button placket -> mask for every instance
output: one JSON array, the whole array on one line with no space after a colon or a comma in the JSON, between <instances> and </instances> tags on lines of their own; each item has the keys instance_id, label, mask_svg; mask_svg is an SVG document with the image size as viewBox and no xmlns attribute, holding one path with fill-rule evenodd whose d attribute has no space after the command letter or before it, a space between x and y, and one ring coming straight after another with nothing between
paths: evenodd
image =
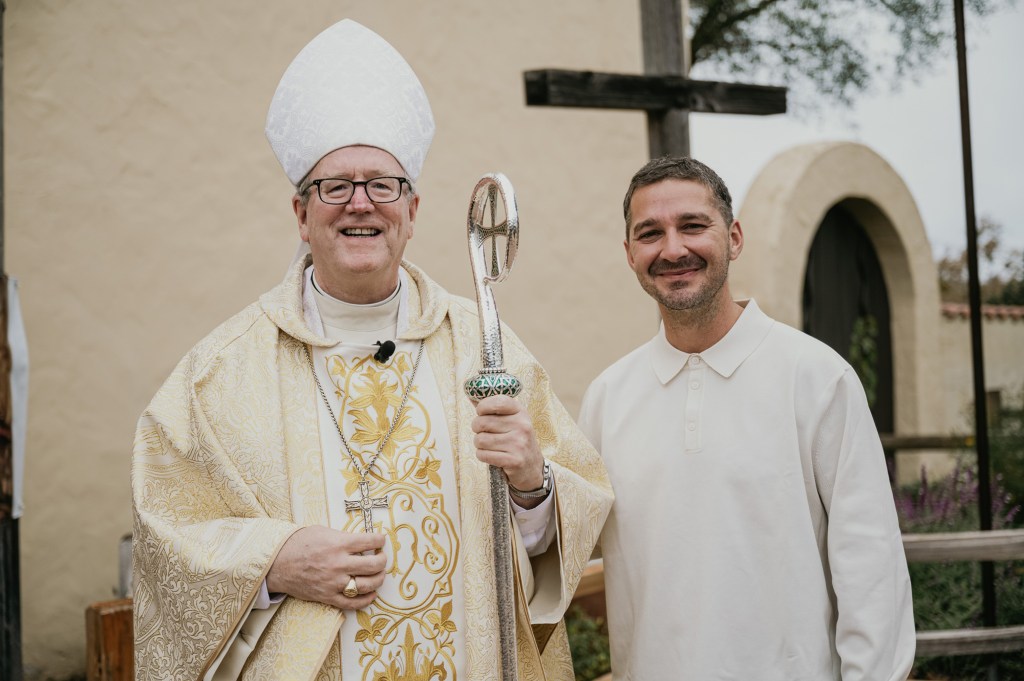
<instances>
[{"instance_id":1,"label":"button placket","mask_svg":"<svg viewBox=\"0 0 1024 681\"><path fill-rule=\"evenodd\" d=\"M687 362L686 379L688 386L688 392L684 417L684 439L686 451L695 451L701 449L701 412L706 365L699 356L692 355Z\"/></svg>"}]
</instances>

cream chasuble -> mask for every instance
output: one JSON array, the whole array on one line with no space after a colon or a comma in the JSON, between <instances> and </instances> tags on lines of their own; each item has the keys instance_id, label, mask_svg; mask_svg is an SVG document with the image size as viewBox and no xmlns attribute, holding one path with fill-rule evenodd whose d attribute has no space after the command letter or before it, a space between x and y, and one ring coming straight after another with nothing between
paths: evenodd
<instances>
[{"instance_id":1,"label":"cream chasuble","mask_svg":"<svg viewBox=\"0 0 1024 681\"><path fill-rule=\"evenodd\" d=\"M376 305L349 305L326 296L307 284L307 301L311 290L327 338L341 342L332 348L315 347L312 360L333 412L361 469L372 461L384 437L388 437L368 476L370 498L387 499L387 508L372 509L374 531L386 533L387 576L371 606L344 620L340 632L342 681L376 681L380 679L464 679L465 625L460 545L458 488L451 443L436 382L427 357L422 356L410 387L420 342L400 340L393 355L383 363L372 358L378 348L372 343L396 338L401 298L398 291L388 300ZM330 528L360 533L364 528L362 511L346 511L345 501L359 500L360 477L344 447L326 403L319 402L319 426ZM409 394L401 418L393 421L407 390ZM307 306L307 321L315 330L316 319L310 319Z\"/></svg>"},{"instance_id":2,"label":"cream chasuble","mask_svg":"<svg viewBox=\"0 0 1024 681\"><path fill-rule=\"evenodd\" d=\"M461 384L479 369L479 323L474 302L450 295L413 265L404 262L400 298L409 311L394 338L399 352L379 369L335 349L338 344L310 325L303 297L303 278L309 256L295 263L283 282L212 332L184 357L139 419L132 464L135 666L139 678L191 681L224 671L230 678L299 681L342 681L366 666L371 680L423 679L423 670L436 669L433 678L489 681L497 677L497 613L487 467L475 458L471 425L476 413ZM516 523L510 520L517 545L516 623L521 681L572 681L573 673L562 618L592 550L613 499L602 463L550 389L548 377L511 330L504 328L506 367L524 383L521 396L555 480L555 542L540 555L526 559ZM343 513L344 500L358 497L326 419L306 356L309 349L357 454L376 450L373 442L394 412L393 401L421 340L425 343L409 416L398 423L393 448L382 454L370 479L372 497L389 494L391 507L373 510L373 522L388 534L388 580L394 588L363 615L289 597L265 610L251 610L272 563L292 532L311 524L357 527L362 517ZM344 664L355 655L356 671Z\"/></svg>"}]
</instances>

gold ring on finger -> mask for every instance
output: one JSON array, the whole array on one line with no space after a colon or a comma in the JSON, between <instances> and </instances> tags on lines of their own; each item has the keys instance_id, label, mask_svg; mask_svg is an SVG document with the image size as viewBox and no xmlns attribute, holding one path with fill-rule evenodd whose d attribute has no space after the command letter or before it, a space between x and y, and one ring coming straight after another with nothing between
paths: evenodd
<instances>
[{"instance_id":1,"label":"gold ring on finger","mask_svg":"<svg viewBox=\"0 0 1024 681\"><path fill-rule=\"evenodd\" d=\"M346 597L350 598L354 598L359 595L359 594L355 578L353 575L349 580L346 586L342 592Z\"/></svg>"}]
</instances>

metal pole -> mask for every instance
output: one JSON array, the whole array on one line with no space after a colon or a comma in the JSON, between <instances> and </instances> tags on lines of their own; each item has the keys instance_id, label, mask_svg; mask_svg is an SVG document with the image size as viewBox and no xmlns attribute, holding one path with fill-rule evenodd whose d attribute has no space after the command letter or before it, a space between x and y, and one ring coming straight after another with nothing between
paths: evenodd
<instances>
[{"instance_id":1,"label":"metal pole","mask_svg":"<svg viewBox=\"0 0 1024 681\"><path fill-rule=\"evenodd\" d=\"M963 168L967 237L968 290L969 297L974 393L974 407L978 471L980 530L992 530L992 510L989 453L988 423L982 339L980 285L977 245L977 229L975 212L966 53L965 21L963 0L954 0L956 43L959 83ZM994 566L992 562L982 562L983 622L985 626L996 626L996 602L994 580Z\"/></svg>"}]
</instances>

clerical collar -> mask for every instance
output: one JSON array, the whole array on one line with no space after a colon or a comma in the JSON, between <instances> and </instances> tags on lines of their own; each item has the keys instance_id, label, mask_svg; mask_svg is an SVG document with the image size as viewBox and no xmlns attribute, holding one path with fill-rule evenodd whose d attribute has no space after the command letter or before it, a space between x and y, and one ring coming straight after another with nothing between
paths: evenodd
<instances>
[{"instance_id":1,"label":"clerical collar","mask_svg":"<svg viewBox=\"0 0 1024 681\"><path fill-rule=\"evenodd\" d=\"M311 276L310 280L314 301L319 312L324 328L325 335L330 338L347 342L370 345L377 341L393 340L396 334L401 297L401 280L389 297L379 302L364 305L348 303L333 297L323 291L316 282L316 276Z\"/></svg>"}]
</instances>

